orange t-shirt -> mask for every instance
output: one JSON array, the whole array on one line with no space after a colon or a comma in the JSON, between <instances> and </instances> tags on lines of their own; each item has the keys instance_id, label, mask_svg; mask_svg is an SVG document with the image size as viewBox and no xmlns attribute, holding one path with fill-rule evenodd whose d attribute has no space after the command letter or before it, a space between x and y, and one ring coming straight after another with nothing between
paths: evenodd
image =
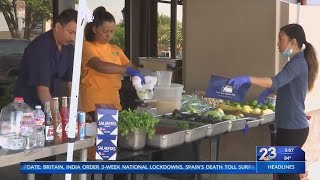
<instances>
[{"instance_id":1,"label":"orange t-shirt","mask_svg":"<svg viewBox=\"0 0 320 180\"><path fill-rule=\"evenodd\" d=\"M108 74L100 73L86 65L90 59L94 57L98 57L102 61L113 63L119 65L125 65L130 62L123 52L118 46L109 44L102 44L85 41L83 44L82 60L81 71L80 96L80 106L82 111L86 112L95 111L96 109L95 104L106 104L113 105L119 110L121 110L119 90L121 87L121 74Z\"/></svg>"}]
</instances>

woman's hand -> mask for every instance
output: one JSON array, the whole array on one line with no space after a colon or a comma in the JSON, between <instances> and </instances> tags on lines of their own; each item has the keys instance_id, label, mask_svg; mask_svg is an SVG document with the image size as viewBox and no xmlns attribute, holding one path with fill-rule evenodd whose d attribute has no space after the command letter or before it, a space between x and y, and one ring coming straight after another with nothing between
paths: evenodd
<instances>
[{"instance_id":1,"label":"woman's hand","mask_svg":"<svg viewBox=\"0 0 320 180\"><path fill-rule=\"evenodd\" d=\"M240 77L235 77L230 79L228 83L230 85L232 85L235 90L238 90L242 85L247 84L251 84L251 81L249 76L238 76Z\"/></svg>"},{"instance_id":2,"label":"woman's hand","mask_svg":"<svg viewBox=\"0 0 320 180\"><path fill-rule=\"evenodd\" d=\"M270 88L268 88L266 89L260 93L259 97L258 98L258 103L261 104L265 104L265 101L268 96L273 93L273 90Z\"/></svg>"},{"instance_id":3,"label":"woman's hand","mask_svg":"<svg viewBox=\"0 0 320 180\"><path fill-rule=\"evenodd\" d=\"M140 77L141 81L142 86L144 83L145 85L145 79L143 75L140 71L138 71L131 67L127 67L126 72L129 76L133 77L136 76Z\"/></svg>"}]
</instances>

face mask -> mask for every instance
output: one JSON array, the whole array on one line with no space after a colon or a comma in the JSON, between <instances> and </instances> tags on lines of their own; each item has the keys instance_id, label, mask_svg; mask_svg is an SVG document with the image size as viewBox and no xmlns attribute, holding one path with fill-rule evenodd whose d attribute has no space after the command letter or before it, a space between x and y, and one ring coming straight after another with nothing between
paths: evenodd
<instances>
[{"instance_id":1,"label":"face mask","mask_svg":"<svg viewBox=\"0 0 320 180\"><path fill-rule=\"evenodd\" d=\"M293 53L293 49L291 47L290 49L288 48L280 54L282 55L282 56L287 58L291 57L292 53Z\"/></svg>"}]
</instances>

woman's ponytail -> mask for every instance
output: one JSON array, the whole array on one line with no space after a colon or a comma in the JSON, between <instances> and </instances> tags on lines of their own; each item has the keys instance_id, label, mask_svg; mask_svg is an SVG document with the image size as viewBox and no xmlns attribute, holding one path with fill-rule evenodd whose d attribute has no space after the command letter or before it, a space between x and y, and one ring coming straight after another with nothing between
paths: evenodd
<instances>
[{"instance_id":1,"label":"woman's ponytail","mask_svg":"<svg viewBox=\"0 0 320 180\"><path fill-rule=\"evenodd\" d=\"M316 54L312 45L313 44L307 43L309 42L304 42L305 46L306 46L304 51L304 55L308 65L308 90L311 91L313 89L315 81L317 77L318 71L318 62Z\"/></svg>"}]
</instances>

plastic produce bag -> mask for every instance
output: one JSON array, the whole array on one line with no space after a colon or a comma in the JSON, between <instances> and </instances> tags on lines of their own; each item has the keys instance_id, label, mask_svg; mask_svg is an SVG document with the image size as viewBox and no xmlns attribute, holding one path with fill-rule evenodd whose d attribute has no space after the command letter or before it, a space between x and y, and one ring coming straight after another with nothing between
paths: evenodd
<instances>
[{"instance_id":1,"label":"plastic produce bag","mask_svg":"<svg viewBox=\"0 0 320 180\"><path fill-rule=\"evenodd\" d=\"M211 104L210 104L205 100L201 97L197 95L193 94L194 95L183 95L182 98L182 102L181 109L179 109L183 112L190 113L195 113L200 114L209 110L213 108Z\"/></svg>"}]
</instances>

